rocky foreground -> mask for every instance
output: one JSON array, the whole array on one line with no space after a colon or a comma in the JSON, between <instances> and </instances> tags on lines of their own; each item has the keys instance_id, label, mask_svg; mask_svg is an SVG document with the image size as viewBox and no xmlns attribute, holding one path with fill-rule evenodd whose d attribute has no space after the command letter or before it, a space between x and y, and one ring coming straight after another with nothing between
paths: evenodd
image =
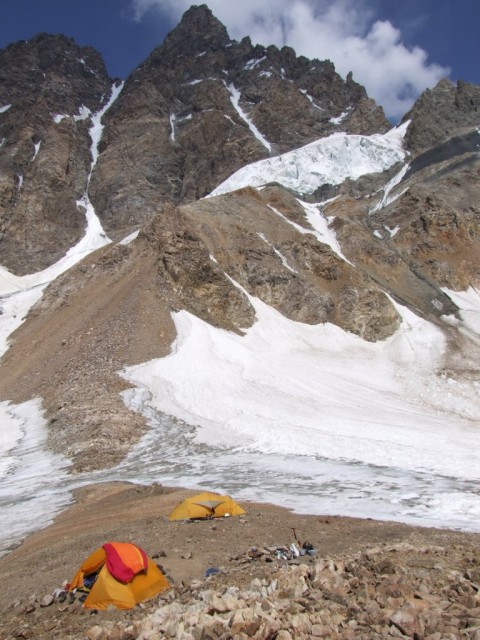
<instances>
[{"instance_id":1,"label":"rocky foreground","mask_svg":"<svg viewBox=\"0 0 480 640\"><path fill-rule=\"evenodd\" d=\"M188 585L175 585L154 602L135 611L118 613L117 620L103 620L104 615L84 611L79 601L63 604L46 594L40 601L32 599L25 605L15 605L16 630L3 638L33 638L54 637L96 640L156 640L163 638L194 640L247 638L284 640L313 638L336 639L412 638L417 640L480 639L480 561L477 547L416 546L406 543L373 547L352 555L328 556L281 566L275 561L267 567L263 564L270 556L261 552L258 558L252 558L251 550L244 555L246 566L222 571L207 578L194 580ZM67 618L74 629L81 620L83 629L69 632ZM236 586L250 576L250 584L246 587ZM39 610L51 607L49 616L42 616ZM43 618L37 627L28 623Z\"/></svg>"},{"instance_id":2,"label":"rocky foreground","mask_svg":"<svg viewBox=\"0 0 480 640\"><path fill-rule=\"evenodd\" d=\"M170 523L164 515L189 492L155 487L104 486L85 489L77 504L60 516L51 527L30 537L25 543L0 561L3 580L0 586L0 637L4 640L16 638L114 640L156 640L162 638L193 640L248 638L280 640L315 638L342 639L410 638L418 640L480 639L480 535L452 531L410 527L403 524L335 517L302 516L271 505L245 504L247 516L192 523ZM96 613L83 608L78 598L63 597L61 576L68 580L89 551L108 539L134 539L160 562L171 582L171 589L130 611L109 610ZM290 550L292 542L302 550L302 541L314 547L312 554L296 557ZM117 517L123 508L123 520Z\"/></svg>"},{"instance_id":3,"label":"rocky foreground","mask_svg":"<svg viewBox=\"0 0 480 640\"><path fill-rule=\"evenodd\" d=\"M125 622L96 624L86 630L86 636L92 640L112 640L174 638L188 640L248 638L284 640L314 638L336 639L385 638L393 637L438 640L459 638L480 639L480 569L474 547L467 553L464 548L451 550L437 546L416 547L408 544L398 544L371 548L351 556L321 558L310 564L276 567L269 576L254 578L246 590L236 587L234 575L230 586L211 585L206 581L196 581L186 588L174 589L156 609L144 617ZM452 566L452 555L456 556L457 566Z\"/></svg>"}]
</instances>

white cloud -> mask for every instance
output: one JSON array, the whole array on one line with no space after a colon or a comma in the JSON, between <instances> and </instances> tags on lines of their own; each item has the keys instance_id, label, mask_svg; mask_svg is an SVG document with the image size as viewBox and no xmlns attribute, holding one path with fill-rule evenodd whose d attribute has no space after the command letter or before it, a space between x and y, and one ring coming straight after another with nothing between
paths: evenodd
<instances>
[{"instance_id":1,"label":"white cloud","mask_svg":"<svg viewBox=\"0 0 480 640\"><path fill-rule=\"evenodd\" d=\"M350 70L355 80L365 86L369 95L382 105L390 118L399 118L408 110L417 96L425 89L433 86L443 77L448 76L450 69L428 61L427 53L419 47L409 48L402 43L402 34L390 21L375 19L372 0L264 0L260 3L256 0L205 0L207 4L218 19L226 26L230 36L238 40L249 34L254 44L292 46L298 55L304 55L310 58L329 59L333 62L338 73L344 78ZM131 0L136 19L141 20L148 11L157 8L170 15L174 20L178 20L191 4L190 0Z\"/></svg>"}]
</instances>

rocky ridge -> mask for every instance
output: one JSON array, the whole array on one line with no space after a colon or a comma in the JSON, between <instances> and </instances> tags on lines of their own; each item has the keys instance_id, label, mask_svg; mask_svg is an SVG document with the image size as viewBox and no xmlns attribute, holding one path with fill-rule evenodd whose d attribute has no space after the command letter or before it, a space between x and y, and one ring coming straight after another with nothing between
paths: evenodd
<instances>
[{"instance_id":1,"label":"rocky ridge","mask_svg":"<svg viewBox=\"0 0 480 640\"><path fill-rule=\"evenodd\" d=\"M432 90L428 89L421 95L412 108L404 117L402 121L411 120L406 140L410 149L416 154L443 142L458 133L477 128L479 124L480 98L480 87L460 80L455 85L447 79L442 79Z\"/></svg>"}]
</instances>

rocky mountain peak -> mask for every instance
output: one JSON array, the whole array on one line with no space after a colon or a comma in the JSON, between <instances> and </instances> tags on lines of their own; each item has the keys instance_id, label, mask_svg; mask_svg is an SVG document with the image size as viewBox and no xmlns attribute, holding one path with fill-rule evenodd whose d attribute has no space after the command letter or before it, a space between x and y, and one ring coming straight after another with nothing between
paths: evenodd
<instances>
[{"instance_id":1,"label":"rocky mountain peak","mask_svg":"<svg viewBox=\"0 0 480 640\"><path fill-rule=\"evenodd\" d=\"M169 53L171 54L180 53L184 55L193 54L201 54L208 50L214 50L224 46L230 43L230 39L227 31L225 27L213 14L207 5L193 5L184 14L180 22L176 28L168 34L163 44L162 49L164 54Z\"/></svg>"},{"instance_id":2,"label":"rocky mountain peak","mask_svg":"<svg viewBox=\"0 0 480 640\"><path fill-rule=\"evenodd\" d=\"M131 231L131 227L151 218L165 200L176 203L187 202L203 197L238 169L252 162L283 153L339 131L365 135L387 131L390 127L383 111L351 77L342 80L331 61L310 60L288 47L253 45L248 35L239 42L230 39L225 27L205 5L191 7L183 16L179 24L126 81L120 97L107 116L109 122L102 139L102 152L91 183L92 198L102 205L102 222L110 236ZM127 149L131 163L118 167L118 157L124 157ZM128 194L134 184L137 195L133 200Z\"/></svg>"},{"instance_id":3,"label":"rocky mountain peak","mask_svg":"<svg viewBox=\"0 0 480 640\"><path fill-rule=\"evenodd\" d=\"M58 34L41 33L28 41L19 41L10 45L0 52L0 102L14 104L18 109L19 103L32 102L36 95L41 95L44 100L51 102L51 108L75 109L72 99L90 108L96 107L100 96L105 92L105 88L111 84L102 56L92 46L81 47L71 38Z\"/></svg>"}]
</instances>

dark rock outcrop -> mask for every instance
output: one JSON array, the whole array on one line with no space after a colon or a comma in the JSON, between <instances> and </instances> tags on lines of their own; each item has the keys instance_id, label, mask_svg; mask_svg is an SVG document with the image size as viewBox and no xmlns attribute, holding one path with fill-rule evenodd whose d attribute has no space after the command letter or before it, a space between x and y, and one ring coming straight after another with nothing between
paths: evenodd
<instances>
[{"instance_id":1,"label":"dark rock outcrop","mask_svg":"<svg viewBox=\"0 0 480 640\"><path fill-rule=\"evenodd\" d=\"M16 42L0 52L0 108L10 106L0 114L0 263L20 275L33 272L54 263L83 235L85 224L84 210L75 203L85 194L91 160L88 112L97 112L110 94L111 83L100 54L90 47L78 47L70 38L42 34L29 41Z\"/></svg>"},{"instance_id":2,"label":"dark rock outcrop","mask_svg":"<svg viewBox=\"0 0 480 640\"><path fill-rule=\"evenodd\" d=\"M480 87L460 80L454 85L447 79L442 79L432 90L428 89L421 95L412 108L404 117L402 121L411 120L406 137L407 146L415 155L452 137L478 127L480 118Z\"/></svg>"}]
</instances>

